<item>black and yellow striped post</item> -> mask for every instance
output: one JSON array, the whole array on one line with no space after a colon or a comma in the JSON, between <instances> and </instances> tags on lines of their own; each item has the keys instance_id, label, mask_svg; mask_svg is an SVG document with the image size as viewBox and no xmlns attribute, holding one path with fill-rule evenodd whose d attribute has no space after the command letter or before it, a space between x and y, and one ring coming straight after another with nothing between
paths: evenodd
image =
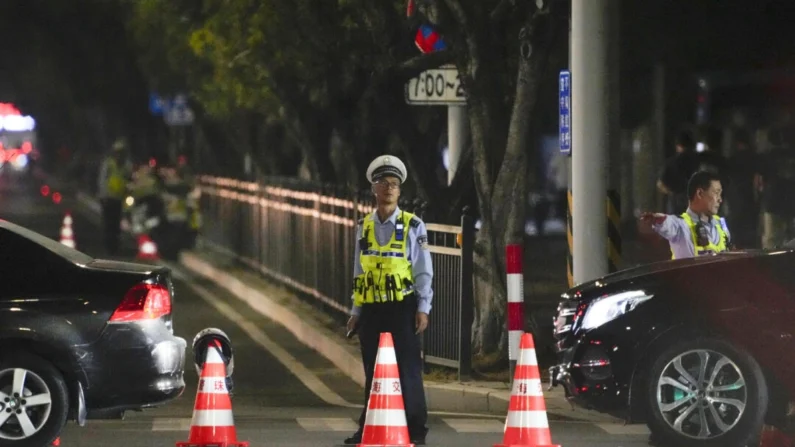
<instances>
[{"instance_id":1,"label":"black and yellow striped post","mask_svg":"<svg viewBox=\"0 0 795 447\"><path fill-rule=\"evenodd\" d=\"M568 189L567 194L567 248L568 246L567 255L567 279L569 288L574 287L573 264L573 224L572 201L572 191Z\"/></svg>"},{"instance_id":2,"label":"black and yellow striped post","mask_svg":"<svg viewBox=\"0 0 795 447\"><path fill-rule=\"evenodd\" d=\"M620 204L620 197L618 191L610 189L607 193L607 210L608 246L608 267L610 273L618 271L620 265L622 253L622 245L620 227L621 223Z\"/></svg>"}]
</instances>

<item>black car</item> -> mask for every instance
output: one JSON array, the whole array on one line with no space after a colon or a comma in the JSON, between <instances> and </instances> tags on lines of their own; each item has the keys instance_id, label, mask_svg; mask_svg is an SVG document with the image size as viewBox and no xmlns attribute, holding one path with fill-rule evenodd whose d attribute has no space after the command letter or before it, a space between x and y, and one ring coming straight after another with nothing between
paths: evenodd
<instances>
[{"instance_id":1,"label":"black car","mask_svg":"<svg viewBox=\"0 0 795 447\"><path fill-rule=\"evenodd\" d=\"M41 235L9 222L0 220L0 373L0 446L45 446L58 436L67 420L75 420L82 426L88 418L121 418L125 410L136 410L159 405L179 397L185 389L184 372L186 340L174 336L172 318L174 290L170 270L157 266L95 259Z\"/></svg>"},{"instance_id":2,"label":"black car","mask_svg":"<svg viewBox=\"0 0 795 447\"><path fill-rule=\"evenodd\" d=\"M560 363L550 370L553 385L562 384L570 398L582 406L625 418L631 422L645 422L661 445L729 447L751 445L757 439L763 423L783 428L789 425L788 405L795 395L795 268L795 251L784 250L773 252L741 252L656 263L621 272L579 285L565 293L558 307L554 333Z\"/></svg>"}]
</instances>

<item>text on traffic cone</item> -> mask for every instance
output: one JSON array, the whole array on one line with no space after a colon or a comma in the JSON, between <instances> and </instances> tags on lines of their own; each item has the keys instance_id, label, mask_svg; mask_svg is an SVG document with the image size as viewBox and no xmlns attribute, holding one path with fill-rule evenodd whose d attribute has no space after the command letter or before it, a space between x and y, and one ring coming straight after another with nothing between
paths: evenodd
<instances>
[{"instance_id":1,"label":"text on traffic cone","mask_svg":"<svg viewBox=\"0 0 795 447\"><path fill-rule=\"evenodd\" d=\"M551 439L542 388L533 338L531 334L525 333L521 337L519 358L515 369L514 380L505 426L503 444L495 444L495 447L553 447Z\"/></svg>"},{"instance_id":2,"label":"text on traffic cone","mask_svg":"<svg viewBox=\"0 0 795 447\"><path fill-rule=\"evenodd\" d=\"M188 442L176 442L176 447L195 447L208 446L231 447L248 447L248 442L237 441L231 402L226 384L226 368L220 354L221 346L217 340L212 340L209 344L204 365L200 376Z\"/></svg>"},{"instance_id":3,"label":"text on traffic cone","mask_svg":"<svg viewBox=\"0 0 795 447\"><path fill-rule=\"evenodd\" d=\"M380 333L379 349L377 353L373 378L362 437L359 447L374 446L401 446L414 447L410 442L395 349L391 333Z\"/></svg>"}]
</instances>

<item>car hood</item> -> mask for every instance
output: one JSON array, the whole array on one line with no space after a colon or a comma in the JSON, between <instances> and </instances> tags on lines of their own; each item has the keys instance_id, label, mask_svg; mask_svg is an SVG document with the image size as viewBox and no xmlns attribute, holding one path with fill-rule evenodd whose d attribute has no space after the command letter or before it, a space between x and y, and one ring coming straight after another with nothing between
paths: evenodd
<instances>
[{"instance_id":1,"label":"car hood","mask_svg":"<svg viewBox=\"0 0 795 447\"><path fill-rule=\"evenodd\" d=\"M97 270L112 271L124 273L147 274L163 269L163 267L147 264L126 262L100 259L96 259L86 265L87 268Z\"/></svg>"},{"instance_id":2,"label":"car hood","mask_svg":"<svg viewBox=\"0 0 795 447\"><path fill-rule=\"evenodd\" d=\"M703 266L717 263L737 261L737 260L770 255L771 253L760 250L749 250L745 251L739 251L725 252L718 255L657 262L623 270L576 286L566 294L570 296L579 295L585 297L589 296L591 292L597 289L603 290L631 282L638 279L651 277L665 273L683 269L697 269Z\"/></svg>"}]
</instances>

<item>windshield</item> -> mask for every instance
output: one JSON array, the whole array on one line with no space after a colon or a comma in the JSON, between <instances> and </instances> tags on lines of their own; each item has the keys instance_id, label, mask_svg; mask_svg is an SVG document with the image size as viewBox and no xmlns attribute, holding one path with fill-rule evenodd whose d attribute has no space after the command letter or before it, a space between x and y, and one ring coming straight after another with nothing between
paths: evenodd
<instances>
[{"instance_id":1,"label":"windshield","mask_svg":"<svg viewBox=\"0 0 795 447\"><path fill-rule=\"evenodd\" d=\"M93 261L93 258L77 250L66 246L54 240L20 226L4 220L0 220L0 227L25 238L45 248L59 256L73 263L78 264L85 265Z\"/></svg>"}]
</instances>

